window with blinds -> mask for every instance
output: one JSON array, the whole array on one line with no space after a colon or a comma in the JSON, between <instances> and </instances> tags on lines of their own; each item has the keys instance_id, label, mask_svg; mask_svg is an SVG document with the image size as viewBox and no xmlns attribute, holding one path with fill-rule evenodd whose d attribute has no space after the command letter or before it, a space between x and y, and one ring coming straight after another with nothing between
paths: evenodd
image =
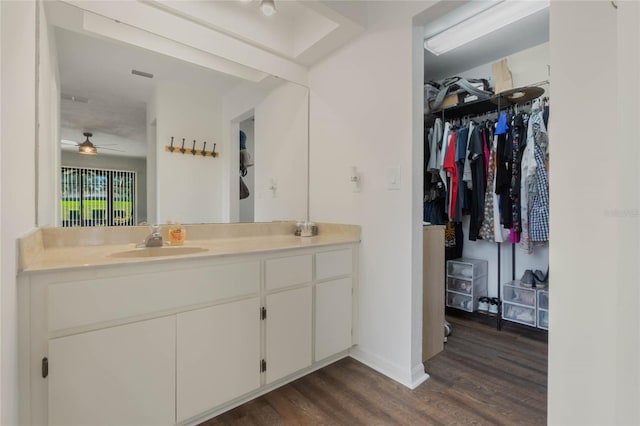
<instances>
[{"instance_id":1,"label":"window with blinds","mask_svg":"<svg viewBox=\"0 0 640 426\"><path fill-rule=\"evenodd\" d=\"M135 225L137 209L136 195L136 172L88 168L70 167L62 166L61 171L61 215L63 227L114 226L128 226Z\"/></svg>"}]
</instances>

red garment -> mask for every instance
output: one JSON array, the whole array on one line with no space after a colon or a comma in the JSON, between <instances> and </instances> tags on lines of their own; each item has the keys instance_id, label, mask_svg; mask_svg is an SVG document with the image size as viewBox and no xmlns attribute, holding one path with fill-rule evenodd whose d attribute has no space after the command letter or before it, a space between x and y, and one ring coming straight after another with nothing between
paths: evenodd
<instances>
[{"instance_id":1,"label":"red garment","mask_svg":"<svg viewBox=\"0 0 640 426\"><path fill-rule=\"evenodd\" d=\"M458 166L456 160L456 132L452 132L451 135L448 147L443 165L443 169L448 173L451 179L450 189L450 195L449 216L451 221L455 216L458 187Z\"/></svg>"}]
</instances>

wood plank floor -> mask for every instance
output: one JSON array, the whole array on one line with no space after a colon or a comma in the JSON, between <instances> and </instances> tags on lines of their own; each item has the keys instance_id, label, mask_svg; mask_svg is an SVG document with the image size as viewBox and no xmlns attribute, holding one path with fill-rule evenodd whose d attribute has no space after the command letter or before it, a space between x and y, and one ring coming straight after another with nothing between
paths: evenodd
<instances>
[{"instance_id":1,"label":"wood plank floor","mask_svg":"<svg viewBox=\"0 0 640 426\"><path fill-rule=\"evenodd\" d=\"M480 323L461 318L448 317L454 328L444 351L426 363L426 370L432 377L415 390L410 390L350 358L346 358L206 422L202 424L207 426L222 425L454 425L482 424L491 425L546 425L547 369L547 347L546 338L515 330L498 331Z\"/></svg>"}]
</instances>

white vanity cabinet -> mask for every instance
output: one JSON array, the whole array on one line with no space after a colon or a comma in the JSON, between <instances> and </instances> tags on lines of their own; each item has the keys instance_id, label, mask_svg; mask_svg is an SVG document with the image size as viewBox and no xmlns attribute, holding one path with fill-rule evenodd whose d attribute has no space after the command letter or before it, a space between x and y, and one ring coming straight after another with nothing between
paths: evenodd
<instances>
[{"instance_id":1,"label":"white vanity cabinet","mask_svg":"<svg viewBox=\"0 0 640 426\"><path fill-rule=\"evenodd\" d=\"M297 371L310 366L312 362L312 288L308 286L292 290L289 290L266 296L266 354L265 361L266 383L272 383Z\"/></svg>"},{"instance_id":2,"label":"white vanity cabinet","mask_svg":"<svg viewBox=\"0 0 640 426\"><path fill-rule=\"evenodd\" d=\"M48 361L52 367L48 379L48 420L50 425L120 425L124 424L147 425L172 425L175 420L173 407L175 400L175 322L173 317L165 317L48 340Z\"/></svg>"},{"instance_id":3,"label":"white vanity cabinet","mask_svg":"<svg viewBox=\"0 0 640 426\"><path fill-rule=\"evenodd\" d=\"M265 339L266 345L265 362L266 384L272 383L312 364L312 274L313 254L281 257L265 260L265 288L266 292L265 303Z\"/></svg>"},{"instance_id":4,"label":"white vanity cabinet","mask_svg":"<svg viewBox=\"0 0 640 426\"><path fill-rule=\"evenodd\" d=\"M19 292L21 381L20 424L95 425L133 424L137 425L196 424L347 355L352 344L353 302L356 243L240 255L175 259L159 262L116 265L21 275Z\"/></svg>"},{"instance_id":5,"label":"white vanity cabinet","mask_svg":"<svg viewBox=\"0 0 640 426\"><path fill-rule=\"evenodd\" d=\"M176 348L177 366L177 404L176 411L177 421L181 422L247 393L260 388L260 376L259 365L261 357L260 346L260 320L259 316L260 302L258 297L177 314L177 344Z\"/></svg>"},{"instance_id":6,"label":"white vanity cabinet","mask_svg":"<svg viewBox=\"0 0 640 426\"><path fill-rule=\"evenodd\" d=\"M353 255L350 249L321 252L316 254L315 273L316 278L315 293L315 360L321 360L347 349L352 346L353 322Z\"/></svg>"}]
</instances>

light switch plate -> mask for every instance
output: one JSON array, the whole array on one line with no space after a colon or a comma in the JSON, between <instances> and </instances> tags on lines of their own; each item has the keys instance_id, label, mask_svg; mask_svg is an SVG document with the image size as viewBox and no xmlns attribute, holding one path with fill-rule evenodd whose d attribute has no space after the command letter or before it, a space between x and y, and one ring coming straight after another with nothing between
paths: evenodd
<instances>
[{"instance_id":1,"label":"light switch plate","mask_svg":"<svg viewBox=\"0 0 640 426\"><path fill-rule=\"evenodd\" d=\"M387 190L396 190L400 189L401 181L401 172L400 167L388 167L386 170L386 174Z\"/></svg>"}]
</instances>

